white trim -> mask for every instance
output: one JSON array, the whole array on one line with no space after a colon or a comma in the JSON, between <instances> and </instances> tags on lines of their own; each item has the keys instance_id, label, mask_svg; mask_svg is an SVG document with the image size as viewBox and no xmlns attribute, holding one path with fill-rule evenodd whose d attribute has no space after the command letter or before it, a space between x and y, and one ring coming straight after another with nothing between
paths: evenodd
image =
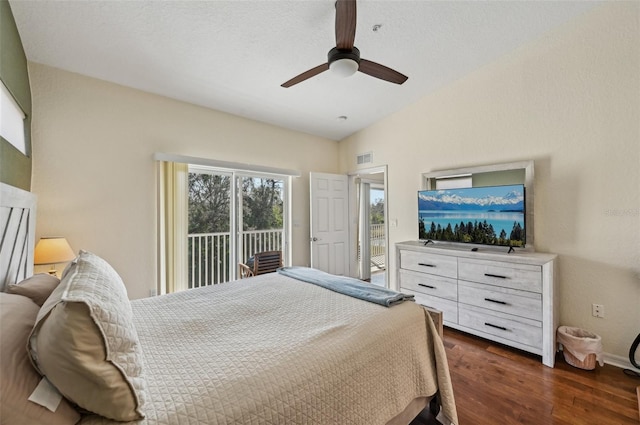
<instances>
[{"instance_id":1,"label":"white trim","mask_svg":"<svg viewBox=\"0 0 640 425\"><path fill-rule=\"evenodd\" d=\"M179 162L196 165L201 165L234 171L243 171L297 177L301 177L301 172L296 170L278 168L245 163L240 163L188 156L156 152L153 157L157 161Z\"/></svg>"},{"instance_id":2,"label":"white trim","mask_svg":"<svg viewBox=\"0 0 640 425\"><path fill-rule=\"evenodd\" d=\"M625 357L609 353L603 352L604 363L617 367L624 369L629 369L640 373L640 369L633 367L629 359Z\"/></svg>"}]
</instances>

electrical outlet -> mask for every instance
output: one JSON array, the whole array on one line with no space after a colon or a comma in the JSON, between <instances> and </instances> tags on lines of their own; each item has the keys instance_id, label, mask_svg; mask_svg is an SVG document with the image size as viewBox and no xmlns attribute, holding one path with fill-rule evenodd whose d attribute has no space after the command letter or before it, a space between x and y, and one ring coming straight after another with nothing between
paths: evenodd
<instances>
[{"instance_id":1,"label":"electrical outlet","mask_svg":"<svg viewBox=\"0 0 640 425\"><path fill-rule=\"evenodd\" d=\"M592 304L592 316L600 318L604 318L605 316L604 305L600 304Z\"/></svg>"}]
</instances>

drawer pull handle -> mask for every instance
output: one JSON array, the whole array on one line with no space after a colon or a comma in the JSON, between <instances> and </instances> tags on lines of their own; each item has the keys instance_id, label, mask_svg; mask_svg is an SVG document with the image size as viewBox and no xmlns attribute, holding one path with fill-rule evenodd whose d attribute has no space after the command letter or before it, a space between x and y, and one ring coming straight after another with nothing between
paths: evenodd
<instances>
[{"instance_id":1,"label":"drawer pull handle","mask_svg":"<svg viewBox=\"0 0 640 425\"><path fill-rule=\"evenodd\" d=\"M483 274L488 277L491 277L503 279L507 279L507 277L506 276L498 275L487 273Z\"/></svg>"},{"instance_id":2,"label":"drawer pull handle","mask_svg":"<svg viewBox=\"0 0 640 425\"><path fill-rule=\"evenodd\" d=\"M418 286L424 287L432 289L436 289L435 287L430 285L424 284L419 283Z\"/></svg>"},{"instance_id":3,"label":"drawer pull handle","mask_svg":"<svg viewBox=\"0 0 640 425\"><path fill-rule=\"evenodd\" d=\"M418 265L428 267L436 267L435 265L424 263L418 263Z\"/></svg>"},{"instance_id":4,"label":"drawer pull handle","mask_svg":"<svg viewBox=\"0 0 640 425\"><path fill-rule=\"evenodd\" d=\"M489 298L484 298L485 300L486 301L503 305L507 305L507 303L503 301L496 300Z\"/></svg>"},{"instance_id":5,"label":"drawer pull handle","mask_svg":"<svg viewBox=\"0 0 640 425\"><path fill-rule=\"evenodd\" d=\"M484 324L487 326L499 329L505 331L509 330L508 329L504 327L491 324L492 323L485 322Z\"/></svg>"}]
</instances>

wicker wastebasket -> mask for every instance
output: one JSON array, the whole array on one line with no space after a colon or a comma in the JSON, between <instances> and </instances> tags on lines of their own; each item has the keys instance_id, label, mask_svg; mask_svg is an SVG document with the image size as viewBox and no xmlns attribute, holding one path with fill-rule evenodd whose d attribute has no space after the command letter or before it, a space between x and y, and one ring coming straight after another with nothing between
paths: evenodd
<instances>
[{"instance_id":1,"label":"wicker wastebasket","mask_svg":"<svg viewBox=\"0 0 640 425\"><path fill-rule=\"evenodd\" d=\"M602 348L601 337L583 329L565 326L560 326L557 331L557 340L563 347L563 355L566 362L574 367L586 370L591 370L595 369L598 356L602 354Z\"/></svg>"}]
</instances>

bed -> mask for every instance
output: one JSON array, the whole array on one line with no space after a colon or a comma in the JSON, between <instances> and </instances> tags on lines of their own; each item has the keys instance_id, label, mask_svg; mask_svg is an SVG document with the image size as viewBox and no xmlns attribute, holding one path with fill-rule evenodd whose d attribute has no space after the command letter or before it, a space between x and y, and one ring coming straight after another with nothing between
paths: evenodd
<instances>
[{"instance_id":1,"label":"bed","mask_svg":"<svg viewBox=\"0 0 640 425\"><path fill-rule=\"evenodd\" d=\"M3 396L0 420L11 419L8 408L37 410L32 416L48 423L112 424L127 421L137 424L409 424L422 410L442 406L440 418L446 423L458 423L444 348L433 321L424 308L409 300L388 308L277 273L147 299L128 301L123 283L107 261L89 252L81 252L75 262L66 269L60 284L47 275L30 276L29 256L33 246L33 222L29 232L9 230L7 210L16 206L32 220L36 202L16 202L16 196L4 196L7 186L2 184L1 212L3 238L0 255L11 270L20 270L2 278L2 346L4 351L9 315L29 310L29 317L21 324L28 349L20 366L34 376L45 375L55 388L49 391L63 395L55 412L18 397L18 391L11 391L13 400L8 400L7 380L19 372L7 372L4 363L0 378ZM75 368L72 357L83 349L76 346L77 340L92 341L84 345L100 347L89 365ZM14 292L29 287L33 280L45 281L54 289L39 301ZM119 382L117 392L96 391L81 374L92 374ZM66 415L63 421L53 417L60 411ZM24 245L24 249L5 249L11 245ZM27 393L38 383L31 379ZM69 336L70 328L83 334ZM92 370L98 364L107 369ZM55 355L46 353L60 349Z\"/></svg>"}]
</instances>

